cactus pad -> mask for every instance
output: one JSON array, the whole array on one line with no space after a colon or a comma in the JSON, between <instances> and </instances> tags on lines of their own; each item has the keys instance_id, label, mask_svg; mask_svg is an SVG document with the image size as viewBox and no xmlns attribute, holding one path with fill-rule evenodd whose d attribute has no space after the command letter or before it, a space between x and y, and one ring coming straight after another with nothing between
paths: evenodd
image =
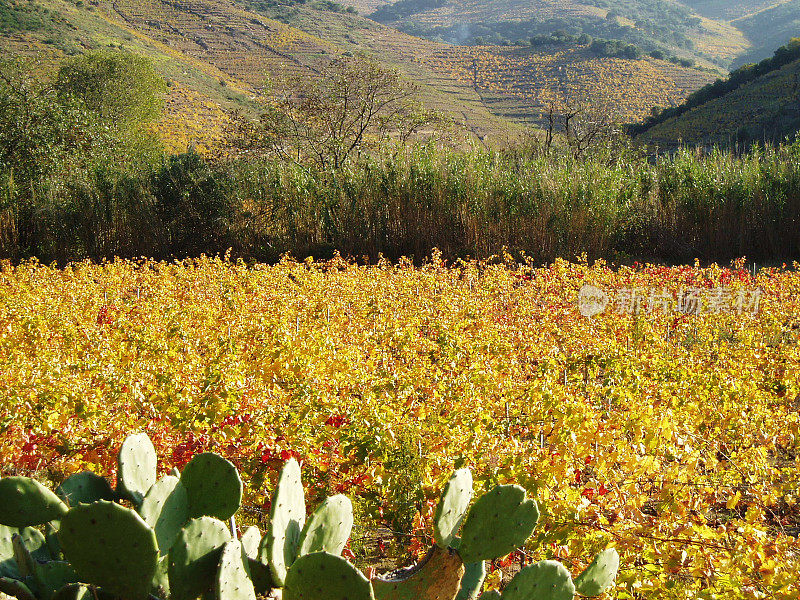
<instances>
[{"instance_id":1,"label":"cactus pad","mask_svg":"<svg viewBox=\"0 0 800 600\"><path fill-rule=\"evenodd\" d=\"M195 456L186 466L181 476L181 481L185 488L188 495L190 518L210 516L223 520L229 519L239 509L243 490L243 484L236 468L231 462L214 453L203 453Z\"/></svg>"},{"instance_id":2,"label":"cactus pad","mask_svg":"<svg viewBox=\"0 0 800 600\"><path fill-rule=\"evenodd\" d=\"M27 477L14 476L0 479L0 524L12 527L24 527L41 524L53 520L57 520L67 512L68 508L54 493L36 481Z\"/></svg>"},{"instance_id":3,"label":"cactus pad","mask_svg":"<svg viewBox=\"0 0 800 600\"><path fill-rule=\"evenodd\" d=\"M110 484L105 478L97 475L90 471L83 471L67 478L55 491L58 496L69 506L76 506L80 503L91 503L100 500L114 500L115 496Z\"/></svg>"},{"instance_id":4,"label":"cactus pad","mask_svg":"<svg viewBox=\"0 0 800 600\"><path fill-rule=\"evenodd\" d=\"M371 583L367 578L344 558L324 552L317 552L298 558L287 572L285 587L283 591L283 600L374 600Z\"/></svg>"},{"instance_id":5,"label":"cactus pad","mask_svg":"<svg viewBox=\"0 0 800 600\"><path fill-rule=\"evenodd\" d=\"M155 596L158 598L170 598L170 590L168 572L168 556L162 556L159 560L157 566L151 585L151 596Z\"/></svg>"},{"instance_id":6,"label":"cactus pad","mask_svg":"<svg viewBox=\"0 0 800 600\"><path fill-rule=\"evenodd\" d=\"M168 568L171 596L172 600L191 600L209 592L212 588L222 547L231 539L229 530L223 522L208 516L191 520L178 535L169 552L169 564Z\"/></svg>"},{"instance_id":7,"label":"cactus pad","mask_svg":"<svg viewBox=\"0 0 800 600\"><path fill-rule=\"evenodd\" d=\"M256 600L256 595L249 571L247 557L240 541L236 540L230 540L223 546L216 577L215 591L217 600Z\"/></svg>"},{"instance_id":8,"label":"cactus pad","mask_svg":"<svg viewBox=\"0 0 800 600\"><path fill-rule=\"evenodd\" d=\"M468 468L456 470L445 486L434 516L434 537L436 544L442 548L450 546L457 535L462 521L471 501L473 493L473 482L471 472Z\"/></svg>"},{"instance_id":9,"label":"cactus pad","mask_svg":"<svg viewBox=\"0 0 800 600\"><path fill-rule=\"evenodd\" d=\"M498 591L494 590L490 590L483 593L479 598L479 600L501 600L501 595Z\"/></svg>"},{"instance_id":10,"label":"cactus pad","mask_svg":"<svg viewBox=\"0 0 800 600\"><path fill-rule=\"evenodd\" d=\"M461 587L461 582L465 572L465 568L457 552L451 549L443 549L437 546L433 546L426 556L417 564L411 567L398 570L380 578L373 579L372 583L376 600L453 600Z\"/></svg>"},{"instance_id":11,"label":"cactus pad","mask_svg":"<svg viewBox=\"0 0 800 600\"><path fill-rule=\"evenodd\" d=\"M558 561L544 560L523 568L517 574L508 584L505 588L502 595L503 600L528 600L532 598L547 600L573 600L575 593L575 588L569 571Z\"/></svg>"},{"instance_id":12,"label":"cactus pad","mask_svg":"<svg viewBox=\"0 0 800 600\"><path fill-rule=\"evenodd\" d=\"M326 499L307 520L300 537L298 548L298 556L302 556L310 553L322 551L337 555L341 553L351 534L353 523L353 513L351 501L345 495L336 495Z\"/></svg>"},{"instance_id":13,"label":"cactus pad","mask_svg":"<svg viewBox=\"0 0 800 600\"><path fill-rule=\"evenodd\" d=\"M496 487L479 498L470 509L464 523L459 551L465 563L478 562L484 560L492 560L504 556L524 544L533 531L539 518L538 506L534 500L525 498L525 489L514 485L502 485Z\"/></svg>"},{"instance_id":14,"label":"cactus pad","mask_svg":"<svg viewBox=\"0 0 800 600\"><path fill-rule=\"evenodd\" d=\"M16 532L12 537L12 542L14 557L17 567L22 579L28 578L33 575L36 562L22 540L21 536Z\"/></svg>"},{"instance_id":15,"label":"cactus pad","mask_svg":"<svg viewBox=\"0 0 800 600\"><path fill-rule=\"evenodd\" d=\"M0 577L0 594L5 594L12 597L17 598L17 600L37 600L28 586L23 582L13 578Z\"/></svg>"},{"instance_id":16,"label":"cactus pad","mask_svg":"<svg viewBox=\"0 0 800 600\"><path fill-rule=\"evenodd\" d=\"M60 526L60 522L54 522L45 523L44 533L45 535L45 543L47 547L47 550L51 558L55 560L63 560L63 555L57 533Z\"/></svg>"},{"instance_id":17,"label":"cactus pad","mask_svg":"<svg viewBox=\"0 0 800 600\"><path fill-rule=\"evenodd\" d=\"M0 577L19 579L23 577L17 564L14 540L15 537L19 537L19 542L28 553L35 559L44 560L50 560L51 556L41 532L29 527L20 529L12 528L0 525Z\"/></svg>"},{"instance_id":18,"label":"cactus pad","mask_svg":"<svg viewBox=\"0 0 800 600\"><path fill-rule=\"evenodd\" d=\"M270 516L271 526L262 543L259 553L259 559L270 566L274 582L279 586L284 585L287 569L297 557L300 536L305 522L306 510L299 463L292 457L285 464L280 474L277 486L273 495Z\"/></svg>"},{"instance_id":19,"label":"cactus pad","mask_svg":"<svg viewBox=\"0 0 800 600\"><path fill-rule=\"evenodd\" d=\"M99 501L92 504L82 504L70 510L62 519L59 537L64 554L80 576L83 581L103 587L106 592L132 600L147 598L153 576L157 566L158 548L155 534L136 512L111 502Z\"/></svg>"},{"instance_id":20,"label":"cactus pad","mask_svg":"<svg viewBox=\"0 0 800 600\"><path fill-rule=\"evenodd\" d=\"M35 582L40 600L50 600L57 591L61 589L66 585L76 583L79 579L77 574L69 563L61 561L53 561L44 563L34 562L34 568L33 579Z\"/></svg>"},{"instance_id":21,"label":"cactus pad","mask_svg":"<svg viewBox=\"0 0 800 600\"><path fill-rule=\"evenodd\" d=\"M576 577L574 582L576 590L583 596L598 596L611 587L617 575L620 560L617 551L613 548L609 548L599 553L592 562L581 574Z\"/></svg>"},{"instance_id":22,"label":"cactus pad","mask_svg":"<svg viewBox=\"0 0 800 600\"><path fill-rule=\"evenodd\" d=\"M252 582L257 596L266 595L274 586L270 570L268 566L256 559L248 558L247 560Z\"/></svg>"},{"instance_id":23,"label":"cactus pad","mask_svg":"<svg viewBox=\"0 0 800 600\"><path fill-rule=\"evenodd\" d=\"M119 452L118 457L117 490L120 495L130 500L137 505L141 503L146 493L156 480L157 455L152 443L147 435L143 433L130 435L125 439Z\"/></svg>"},{"instance_id":24,"label":"cactus pad","mask_svg":"<svg viewBox=\"0 0 800 600\"><path fill-rule=\"evenodd\" d=\"M183 527L189 519L187 491L179 479L172 476L165 476L156 482L148 491L139 509L139 513L145 521L155 532L160 553L165 556Z\"/></svg>"},{"instance_id":25,"label":"cactus pad","mask_svg":"<svg viewBox=\"0 0 800 600\"><path fill-rule=\"evenodd\" d=\"M56 592L50 600L95 600L95 597L91 588L85 585L76 583L66 585ZM103 598L98 592L98 599Z\"/></svg>"},{"instance_id":26,"label":"cactus pad","mask_svg":"<svg viewBox=\"0 0 800 600\"><path fill-rule=\"evenodd\" d=\"M249 526L243 533L241 537L241 542L246 555L252 559L257 559L259 546L262 538L261 532L257 526Z\"/></svg>"},{"instance_id":27,"label":"cactus pad","mask_svg":"<svg viewBox=\"0 0 800 600\"><path fill-rule=\"evenodd\" d=\"M485 561L481 561L476 563L472 563L465 565L465 572L461 582L461 586L455 600L475 600L479 595L486 576Z\"/></svg>"}]
</instances>

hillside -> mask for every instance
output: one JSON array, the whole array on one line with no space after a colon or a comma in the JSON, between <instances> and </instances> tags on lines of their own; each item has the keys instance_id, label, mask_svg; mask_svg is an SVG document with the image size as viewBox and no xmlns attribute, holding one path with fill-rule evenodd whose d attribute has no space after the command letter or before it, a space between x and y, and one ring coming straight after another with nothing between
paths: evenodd
<instances>
[{"instance_id":1,"label":"hillside","mask_svg":"<svg viewBox=\"0 0 800 600\"><path fill-rule=\"evenodd\" d=\"M424 103L449 115L480 137L505 138L517 123L542 122L542 111L551 102L600 102L613 108L614 117L623 121L642 119L653 106L672 106L713 78L710 74L649 58L635 60L596 56L583 45L573 43L533 48L487 46L461 47L414 37L343 10L320 10L312 4L279 5L251 0L98 0L97 4L57 0L38 0L10 5L14 14L1 16L5 28L0 38L0 47L9 54L34 54L52 58L104 47L122 47L151 56L170 83L167 115L159 126L171 149L183 149L190 143L203 150L219 141L229 108L256 114L256 99L270 79L292 70L314 76L315 68L327 58L346 52L362 53L402 72L407 78L420 84Z\"/></svg>"},{"instance_id":2,"label":"hillside","mask_svg":"<svg viewBox=\"0 0 800 600\"><path fill-rule=\"evenodd\" d=\"M501 0L487 2L473 0L401 0L393 5L379 9L372 15L376 20L395 26L404 31L430 38L439 38L452 43L480 43L488 40L494 43L526 41L532 36L561 30L573 34L587 34L595 37L621 40L638 45L644 52L659 51L682 58L694 60L707 66L725 66L750 46L744 35L727 21L710 19L695 12L684 4L671 0Z\"/></svg>"},{"instance_id":3,"label":"hillside","mask_svg":"<svg viewBox=\"0 0 800 600\"><path fill-rule=\"evenodd\" d=\"M732 24L744 33L752 43L752 47L734 60L734 67L757 61L771 54L774 49L785 44L792 38L800 34L800 0L788 0L735 20Z\"/></svg>"},{"instance_id":4,"label":"hillside","mask_svg":"<svg viewBox=\"0 0 800 600\"><path fill-rule=\"evenodd\" d=\"M575 35L585 34L598 38L619 40L636 45L643 53L658 52L680 59L695 61L698 65L725 69L765 58L800 31L800 0L493 0L488 2L475 0L399 0L393 4L381 6L372 13L372 18L413 34L454 43L474 44L527 42L531 37L561 31Z\"/></svg>"},{"instance_id":5,"label":"hillside","mask_svg":"<svg viewBox=\"0 0 800 600\"><path fill-rule=\"evenodd\" d=\"M800 128L800 43L793 43L777 51L774 59L764 61L755 67L747 67L736 71L728 81L721 81L690 96L687 103L652 119L636 130L640 142L662 146L674 146L678 140L692 144L732 144L766 140L779 141L796 133Z\"/></svg>"}]
</instances>

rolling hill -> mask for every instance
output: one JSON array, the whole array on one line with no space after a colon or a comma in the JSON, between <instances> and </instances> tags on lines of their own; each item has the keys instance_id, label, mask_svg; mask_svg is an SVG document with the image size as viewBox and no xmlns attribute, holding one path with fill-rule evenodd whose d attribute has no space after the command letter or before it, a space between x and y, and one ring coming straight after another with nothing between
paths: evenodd
<instances>
[{"instance_id":1,"label":"rolling hill","mask_svg":"<svg viewBox=\"0 0 800 600\"><path fill-rule=\"evenodd\" d=\"M604 102L620 121L641 120L653 106L676 106L691 92L714 78L710 73L651 58L629 59L596 56L584 44L572 43L532 48L492 46L462 47L414 37L343 10L340 5L301 4L285 5L255 0L92 0L28 0L11 2L10 13L0 13L0 48L6 55L29 54L55 62L57 57L107 47L125 48L150 56L170 83L167 114L158 127L172 149L181 150L192 143L202 151L220 141L229 108L255 115L258 109L257 99L271 79L287 72L300 72L313 77L318 64L342 53L361 53L400 71L407 79L419 83L425 104L446 113L481 138L502 138L517 130L519 123L541 123L543 110L551 102Z\"/></svg>"},{"instance_id":2,"label":"rolling hill","mask_svg":"<svg viewBox=\"0 0 800 600\"><path fill-rule=\"evenodd\" d=\"M709 67L725 68L764 58L795 34L800 16L800 0L621 0L399 0L393 4L381 6L371 14L374 19L413 34L454 43L511 43L528 40L532 36L561 31L576 35L583 34L635 44L644 52L661 52Z\"/></svg>"},{"instance_id":3,"label":"rolling hill","mask_svg":"<svg viewBox=\"0 0 800 600\"><path fill-rule=\"evenodd\" d=\"M633 129L639 142L672 148L679 141L691 144L706 145L717 144L722 145L745 144L762 141L779 141L800 131L800 39L776 51L774 58L765 60L755 66L744 67L734 72L730 79L717 82L691 95L685 104L654 117L644 124Z\"/></svg>"}]
</instances>

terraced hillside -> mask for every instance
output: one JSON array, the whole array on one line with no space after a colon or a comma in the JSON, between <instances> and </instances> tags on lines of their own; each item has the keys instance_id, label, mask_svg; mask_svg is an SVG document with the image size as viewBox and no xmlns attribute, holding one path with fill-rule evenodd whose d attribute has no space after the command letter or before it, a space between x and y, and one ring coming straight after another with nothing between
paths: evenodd
<instances>
[{"instance_id":1,"label":"terraced hillside","mask_svg":"<svg viewBox=\"0 0 800 600\"><path fill-rule=\"evenodd\" d=\"M713 98L680 114L656 124L637 136L640 141L664 147L673 147L679 140L687 143L705 145L715 144L730 145L738 143L743 144L764 140L781 140L800 131L800 58L749 81L718 97Z\"/></svg>"},{"instance_id":2,"label":"terraced hillside","mask_svg":"<svg viewBox=\"0 0 800 600\"><path fill-rule=\"evenodd\" d=\"M638 45L644 52L659 51L681 58L694 60L706 66L726 66L751 45L742 32L724 18L713 20L676 0L532 0L400 0L393 5L380 8L373 14L373 18L411 33L454 43L479 43L490 39L493 43L526 41L532 36L561 31L629 42Z\"/></svg>"},{"instance_id":3,"label":"terraced hillside","mask_svg":"<svg viewBox=\"0 0 800 600\"><path fill-rule=\"evenodd\" d=\"M62 0L37 0L16 3L23 12L34 9L46 18L35 28L10 27L0 35L0 46L7 54L28 53L55 58L100 47L124 47L151 56L170 82L167 115L159 127L171 148L180 150L192 143L201 150L214 146L222 134L228 108L256 114L258 97L270 79L288 72L301 72L313 76L319 62L343 52L363 53L401 71L409 79L419 83L425 104L448 114L478 136L502 138L514 132L515 123L541 121L543 108L551 102L611 102L618 120L636 120L649 113L650 107L676 105L690 92L708 81L710 74L660 61L598 58L579 45L531 49L494 47L459 47L410 36L357 15L316 9L308 5L265 7L260 13L246 9L264 5L244 0L98 0L94 5Z\"/></svg>"}]
</instances>

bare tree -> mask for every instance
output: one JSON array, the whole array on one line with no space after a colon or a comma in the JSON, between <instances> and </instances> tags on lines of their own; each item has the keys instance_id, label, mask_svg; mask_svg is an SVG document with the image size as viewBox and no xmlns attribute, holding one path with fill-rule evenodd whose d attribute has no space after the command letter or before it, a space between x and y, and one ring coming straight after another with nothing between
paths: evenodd
<instances>
[{"instance_id":1,"label":"bare tree","mask_svg":"<svg viewBox=\"0 0 800 600\"><path fill-rule=\"evenodd\" d=\"M338 169L365 147L393 137L403 142L435 120L435 114L424 109L418 99L418 88L402 79L398 72L385 69L374 62L363 58L343 56L331 61L317 72L316 76L312 73L288 78L277 86L257 127L249 133L257 138L248 141L252 150L254 145L301 164L309 162L322 169Z\"/></svg>"}]
</instances>

